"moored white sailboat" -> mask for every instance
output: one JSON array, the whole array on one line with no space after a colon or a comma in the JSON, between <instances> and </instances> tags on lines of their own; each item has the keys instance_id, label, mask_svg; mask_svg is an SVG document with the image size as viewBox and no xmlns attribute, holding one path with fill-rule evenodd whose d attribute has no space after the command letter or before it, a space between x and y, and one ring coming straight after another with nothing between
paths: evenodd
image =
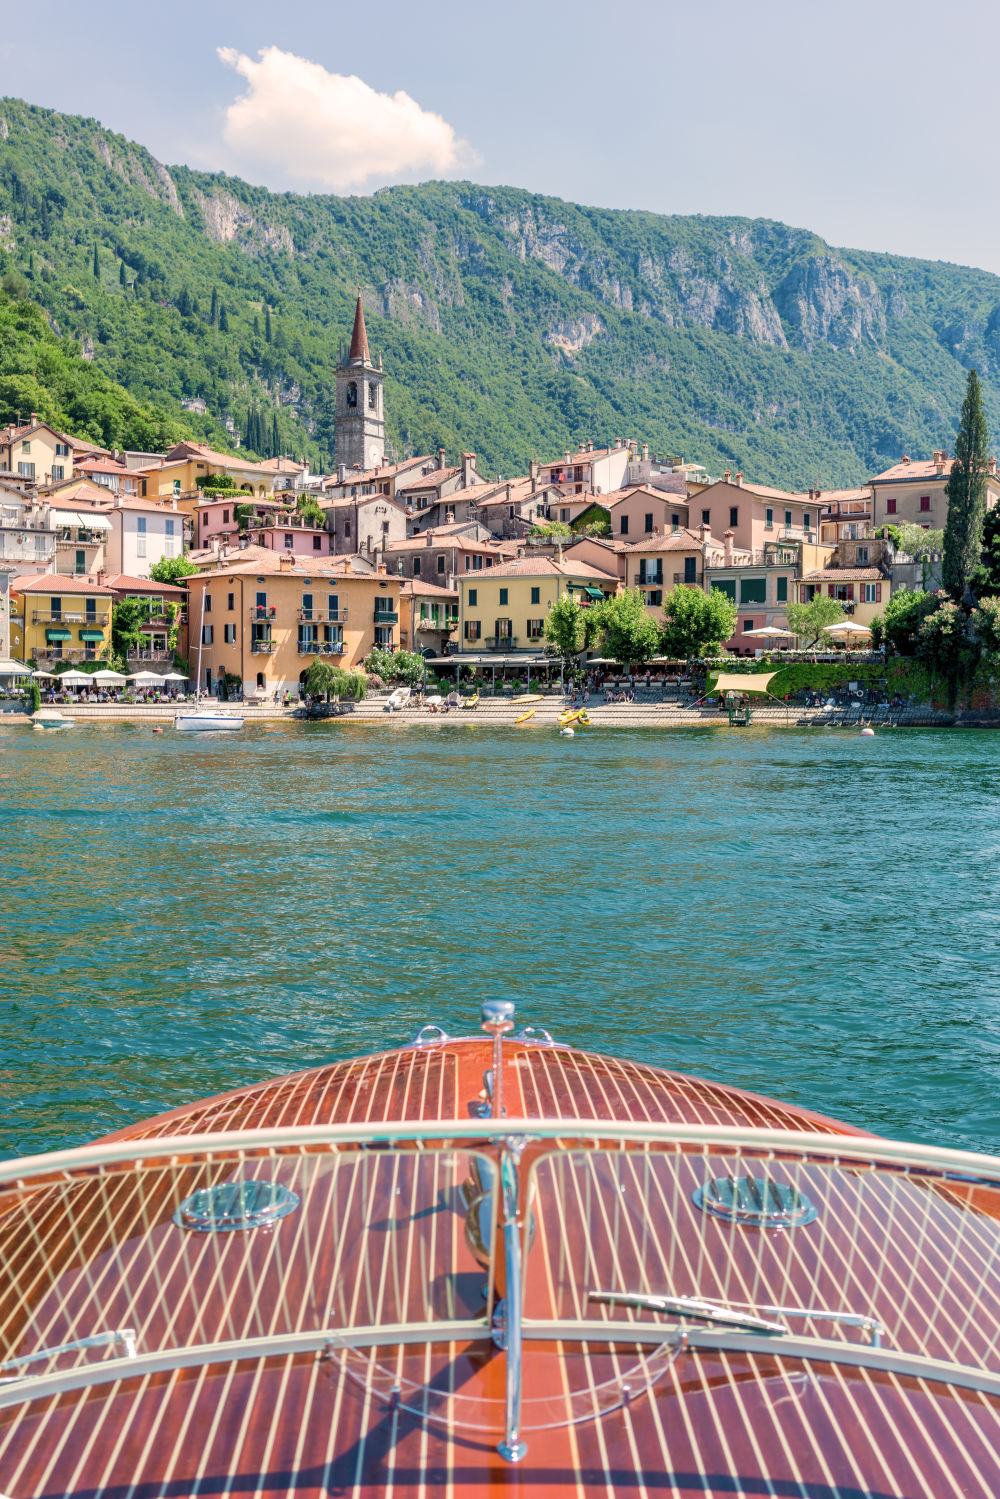
<instances>
[{"instance_id":1,"label":"moored white sailboat","mask_svg":"<svg viewBox=\"0 0 1000 1499\"><path fill-rule=\"evenodd\" d=\"M195 707L175 714L173 727L179 732L208 732L241 730L244 724L244 715L227 709L202 707L197 700ZM197 670L197 692L200 699L200 692L206 585L203 585L201 614L199 625L198 663Z\"/></svg>"}]
</instances>

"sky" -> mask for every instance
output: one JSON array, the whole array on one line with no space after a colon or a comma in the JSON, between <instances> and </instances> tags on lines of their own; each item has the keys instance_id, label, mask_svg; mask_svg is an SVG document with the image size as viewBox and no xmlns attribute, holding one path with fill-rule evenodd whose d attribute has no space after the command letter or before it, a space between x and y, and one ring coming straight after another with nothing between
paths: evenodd
<instances>
[{"instance_id":1,"label":"sky","mask_svg":"<svg viewBox=\"0 0 1000 1499\"><path fill-rule=\"evenodd\" d=\"M591 205L664 213L767 217L812 230L832 244L979 266L1000 273L1000 222L992 176L996 110L988 70L1000 42L1000 7L963 0L844 0L835 8L776 0L630 0L505 0L501 6L472 0L285 0L173 0L167 5L121 0L33 0L29 27L21 3L0 2L0 93L88 117L148 147L163 162L231 172L279 191L370 192L387 183L449 177L514 186Z\"/></svg>"}]
</instances>

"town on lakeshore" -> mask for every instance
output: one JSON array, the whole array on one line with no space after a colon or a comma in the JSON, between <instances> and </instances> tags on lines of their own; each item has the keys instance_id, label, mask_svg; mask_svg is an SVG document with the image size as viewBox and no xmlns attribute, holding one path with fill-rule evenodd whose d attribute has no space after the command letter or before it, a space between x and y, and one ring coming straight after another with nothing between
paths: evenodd
<instances>
[{"instance_id":1,"label":"town on lakeshore","mask_svg":"<svg viewBox=\"0 0 1000 1499\"><path fill-rule=\"evenodd\" d=\"M360 294L351 337L336 370L336 471L320 475L288 457L252 461L186 440L161 453L106 450L31 416L0 431L0 684L10 696L95 709L210 698L278 712L339 710L341 701L431 709L529 697L702 707L722 672L761 673L765 702L828 714L836 703L870 716L954 710L962 683L968 709L989 704L987 656L1000 640L989 577L1000 476L981 439L975 501L962 507L964 562L949 576L947 532L956 525L952 459L946 451L910 456L846 489L786 492L734 470L718 475L624 435L533 461L527 474L505 477L480 473L474 451L387 457L382 360L370 352ZM962 420L978 397L973 371ZM734 708L732 683L715 700Z\"/></svg>"}]
</instances>

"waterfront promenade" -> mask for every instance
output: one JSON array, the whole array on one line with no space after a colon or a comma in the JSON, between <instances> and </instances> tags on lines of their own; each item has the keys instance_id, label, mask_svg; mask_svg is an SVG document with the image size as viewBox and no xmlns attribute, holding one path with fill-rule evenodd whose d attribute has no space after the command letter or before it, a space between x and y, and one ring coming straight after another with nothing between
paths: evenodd
<instances>
[{"instance_id":1,"label":"waterfront promenade","mask_svg":"<svg viewBox=\"0 0 1000 1499\"><path fill-rule=\"evenodd\" d=\"M426 706L408 706L397 712L386 712L386 693L376 693L361 702L323 707L318 719L343 724L380 722L392 728L417 724L456 726L483 724L511 727L526 708L502 697L481 699L474 709L460 707L433 714ZM595 700L585 705L591 728L654 728L729 727L728 717L715 704L685 708L675 702L642 701L608 704ZM190 710L192 704L67 704L58 705L61 713L78 721L127 722L158 724L172 723L175 713ZM773 727L821 725L832 719L828 709L771 703L752 705L751 723ZM221 705L241 712L247 723L275 721L306 721L306 714L301 705L285 707L274 703ZM893 713L892 726L948 726L956 722L953 715L918 706ZM560 714L572 706L568 696L553 696L535 705L534 716L520 728L557 727ZM6 704L7 716L27 719L22 709ZM215 699L205 699L202 706L216 706ZM832 716L835 724L843 719L842 712Z\"/></svg>"}]
</instances>

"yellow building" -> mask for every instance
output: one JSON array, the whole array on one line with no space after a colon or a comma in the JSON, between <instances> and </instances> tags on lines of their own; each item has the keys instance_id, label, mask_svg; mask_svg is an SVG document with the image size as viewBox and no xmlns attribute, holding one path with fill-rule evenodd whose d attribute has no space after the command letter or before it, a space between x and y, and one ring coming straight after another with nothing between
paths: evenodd
<instances>
[{"instance_id":1,"label":"yellow building","mask_svg":"<svg viewBox=\"0 0 1000 1499\"><path fill-rule=\"evenodd\" d=\"M72 452L69 439L32 414L31 422L23 425L10 425L0 430L0 468L43 486L70 479L74 476Z\"/></svg>"},{"instance_id":2,"label":"yellow building","mask_svg":"<svg viewBox=\"0 0 1000 1499\"><path fill-rule=\"evenodd\" d=\"M169 451L162 464L138 470L143 497L156 501L176 500L180 509L194 518L201 496L197 480L228 475L239 489L248 491L258 498L265 498L284 489L293 489L303 470L303 465L283 457L259 462L215 451L202 444L181 442Z\"/></svg>"},{"instance_id":3,"label":"yellow building","mask_svg":"<svg viewBox=\"0 0 1000 1499\"><path fill-rule=\"evenodd\" d=\"M935 450L930 461L913 459L905 455L900 462L874 477L870 482L872 493L872 526L877 531L886 524L912 523L933 530L943 530L947 524L948 500L946 489L954 460L942 450ZM990 459L987 466L986 487L986 507L992 510L1000 501L1000 480L995 459Z\"/></svg>"},{"instance_id":4,"label":"yellow building","mask_svg":"<svg viewBox=\"0 0 1000 1499\"><path fill-rule=\"evenodd\" d=\"M557 599L568 593L585 605L617 592L618 578L589 564L548 557L528 556L476 574L458 576L460 650L473 652L486 646L497 650L539 652L542 648L546 616Z\"/></svg>"},{"instance_id":5,"label":"yellow building","mask_svg":"<svg viewBox=\"0 0 1000 1499\"><path fill-rule=\"evenodd\" d=\"M34 660L41 669L56 661L87 661L101 659L111 640L111 609L114 591L91 577L50 575L15 578L11 585L11 651L14 659L25 662Z\"/></svg>"},{"instance_id":6,"label":"yellow building","mask_svg":"<svg viewBox=\"0 0 1000 1499\"><path fill-rule=\"evenodd\" d=\"M891 593L891 581L878 567L829 567L804 573L797 587L799 601L803 603L811 602L817 596L830 597L840 602L850 622L869 628L874 618L883 613Z\"/></svg>"},{"instance_id":7,"label":"yellow building","mask_svg":"<svg viewBox=\"0 0 1000 1499\"><path fill-rule=\"evenodd\" d=\"M357 669L376 645L394 651L399 641L400 580L382 570L361 570L348 559L323 558L315 563L292 555L259 550L249 561L238 551L232 560L184 579L189 591L189 668L202 691L215 692L223 673L240 679L246 693L296 693L309 666L318 659L346 669Z\"/></svg>"}]
</instances>

